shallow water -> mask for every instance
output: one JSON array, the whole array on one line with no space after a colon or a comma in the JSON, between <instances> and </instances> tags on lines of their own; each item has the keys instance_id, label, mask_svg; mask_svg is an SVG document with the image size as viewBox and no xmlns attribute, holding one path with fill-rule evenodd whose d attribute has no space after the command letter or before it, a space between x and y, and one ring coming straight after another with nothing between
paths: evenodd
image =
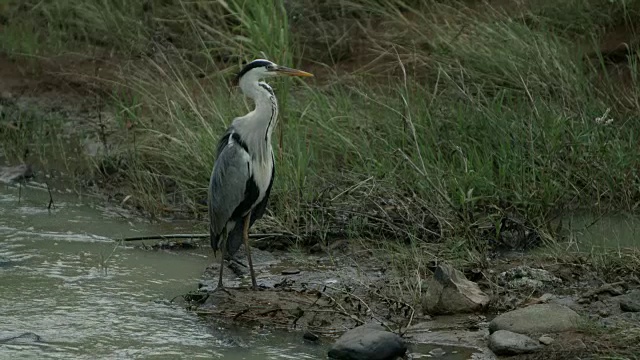
<instances>
[{"instance_id":1,"label":"shallow water","mask_svg":"<svg viewBox=\"0 0 640 360\"><path fill-rule=\"evenodd\" d=\"M0 344L0 359L54 358L58 359L131 358L173 359L180 358L273 359L319 359L327 353L325 348L304 343L299 335L218 328L168 300L194 289L203 270L210 260L206 249L181 253L147 251L130 247L117 247L112 239L131 235L170 232L167 228L124 219L108 209L92 203L81 203L75 198L54 195L56 207L50 214L47 209L48 195L40 190L23 189L20 204L17 189L0 185L0 338L27 332L35 333L43 339L39 342L26 341Z\"/></svg>"},{"instance_id":2,"label":"shallow water","mask_svg":"<svg viewBox=\"0 0 640 360\"><path fill-rule=\"evenodd\" d=\"M588 251L594 248L618 249L629 248L636 248L640 247L640 218L632 216L620 215L612 215L600 216L596 214L575 214L565 219L571 238L580 250L584 251Z\"/></svg>"},{"instance_id":3,"label":"shallow water","mask_svg":"<svg viewBox=\"0 0 640 360\"><path fill-rule=\"evenodd\" d=\"M112 240L122 237L156 233L189 232L189 228L176 229L170 225L153 224L119 213L117 209L105 206L98 201L54 194L55 207L51 212L46 209L49 199L46 191L24 188L19 202L17 188L0 184L0 359L136 359L219 358L232 359L326 359L328 344L318 345L305 342L299 333L276 332L263 329L230 328L199 317L169 300L195 288L206 265L212 260L209 249L175 252L144 250L130 246L119 246ZM412 347L416 358L431 358L435 353L440 360L467 360L473 351L448 347L423 345ZM25 333L37 334L42 340L36 342L28 336L8 342L2 340Z\"/></svg>"}]
</instances>

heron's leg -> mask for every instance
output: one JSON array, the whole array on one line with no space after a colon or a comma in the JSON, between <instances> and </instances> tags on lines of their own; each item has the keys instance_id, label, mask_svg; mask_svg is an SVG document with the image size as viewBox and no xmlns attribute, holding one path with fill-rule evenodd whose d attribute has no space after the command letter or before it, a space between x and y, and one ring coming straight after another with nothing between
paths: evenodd
<instances>
[{"instance_id":1,"label":"heron's leg","mask_svg":"<svg viewBox=\"0 0 640 360\"><path fill-rule=\"evenodd\" d=\"M225 257L225 253L226 247L227 237L225 236L223 242L222 240L219 244L219 248L221 249L221 256L220 271L219 276L218 289L222 289L223 287L223 282L222 282Z\"/></svg>"},{"instance_id":2,"label":"heron's leg","mask_svg":"<svg viewBox=\"0 0 640 360\"><path fill-rule=\"evenodd\" d=\"M248 257L248 262L249 266L253 289L256 290L257 288L257 284L254 269L253 267L251 253L248 238L248 233L250 224L251 212L250 212L244 217L243 235L243 239L245 247L246 252Z\"/></svg>"}]
</instances>

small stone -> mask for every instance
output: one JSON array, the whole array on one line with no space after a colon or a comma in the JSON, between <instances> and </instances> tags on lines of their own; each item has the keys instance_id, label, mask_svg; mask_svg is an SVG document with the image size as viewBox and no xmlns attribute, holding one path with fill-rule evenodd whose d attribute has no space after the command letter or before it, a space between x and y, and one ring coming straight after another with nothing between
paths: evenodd
<instances>
[{"instance_id":1,"label":"small stone","mask_svg":"<svg viewBox=\"0 0 640 360\"><path fill-rule=\"evenodd\" d=\"M306 341L307 340L314 342L319 340L319 336L318 335L314 333L309 331L305 331L303 335L303 337Z\"/></svg>"},{"instance_id":2,"label":"small stone","mask_svg":"<svg viewBox=\"0 0 640 360\"><path fill-rule=\"evenodd\" d=\"M429 354L433 357L441 357L445 355L446 355L446 351L445 351L441 348L435 348L430 351L429 350Z\"/></svg>"},{"instance_id":3,"label":"small stone","mask_svg":"<svg viewBox=\"0 0 640 360\"><path fill-rule=\"evenodd\" d=\"M583 308L576 302L576 297L572 296L556 296L549 300L550 305L551 304L555 304L565 306L574 310L578 310Z\"/></svg>"},{"instance_id":4,"label":"small stone","mask_svg":"<svg viewBox=\"0 0 640 360\"><path fill-rule=\"evenodd\" d=\"M637 302L629 299L622 299L620 302L620 307L622 311L627 312L640 312L640 303Z\"/></svg>"},{"instance_id":5,"label":"small stone","mask_svg":"<svg viewBox=\"0 0 640 360\"><path fill-rule=\"evenodd\" d=\"M292 275L299 274L301 271L298 269L286 269L281 272L282 275Z\"/></svg>"},{"instance_id":6,"label":"small stone","mask_svg":"<svg viewBox=\"0 0 640 360\"><path fill-rule=\"evenodd\" d=\"M21 334L10 334L0 333L0 344L25 344L37 342L41 342L42 338L38 335L34 333L30 332L26 332Z\"/></svg>"},{"instance_id":7,"label":"small stone","mask_svg":"<svg viewBox=\"0 0 640 360\"><path fill-rule=\"evenodd\" d=\"M489 348L497 355L514 355L532 353L540 350L544 347L529 337L528 336L504 330L498 330L491 335L489 339Z\"/></svg>"},{"instance_id":8,"label":"small stone","mask_svg":"<svg viewBox=\"0 0 640 360\"><path fill-rule=\"evenodd\" d=\"M562 283L562 280L558 278L546 270L542 269L534 268L525 265L521 265L501 273L498 276L498 284L509 288L516 289L522 288L537 289L542 288L548 285L557 285Z\"/></svg>"},{"instance_id":9,"label":"small stone","mask_svg":"<svg viewBox=\"0 0 640 360\"><path fill-rule=\"evenodd\" d=\"M477 284L467 279L463 273L454 268L450 265L439 265L432 278L428 280L426 285L427 291L423 300L423 309L430 314L450 314L472 312L482 309L489 303L489 296L482 292Z\"/></svg>"},{"instance_id":10,"label":"small stone","mask_svg":"<svg viewBox=\"0 0 640 360\"><path fill-rule=\"evenodd\" d=\"M554 339L551 337L547 335L544 335L539 338L539 342L545 345L549 345L554 342Z\"/></svg>"},{"instance_id":11,"label":"small stone","mask_svg":"<svg viewBox=\"0 0 640 360\"><path fill-rule=\"evenodd\" d=\"M536 304L530 306L505 313L498 316L491 321L489 328L490 332L494 332L500 330L506 330L524 334L539 333L551 333L575 330L581 317L576 312L565 306L554 304Z\"/></svg>"},{"instance_id":12,"label":"small stone","mask_svg":"<svg viewBox=\"0 0 640 360\"><path fill-rule=\"evenodd\" d=\"M640 291L634 290L620 297L620 309L625 312L640 312Z\"/></svg>"},{"instance_id":13,"label":"small stone","mask_svg":"<svg viewBox=\"0 0 640 360\"><path fill-rule=\"evenodd\" d=\"M401 337L396 334L386 331L382 326L374 324L367 324L352 329L343 334L332 346L328 353L329 358L339 360L394 360L398 357L403 356L407 352L407 347Z\"/></svg>"}]
</instances>

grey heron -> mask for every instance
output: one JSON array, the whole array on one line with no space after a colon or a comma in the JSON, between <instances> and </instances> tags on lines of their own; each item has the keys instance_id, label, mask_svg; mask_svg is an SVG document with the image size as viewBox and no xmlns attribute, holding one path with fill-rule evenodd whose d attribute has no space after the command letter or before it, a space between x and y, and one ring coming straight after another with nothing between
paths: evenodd
<instances>
[{"instance_id":1,"label":"grey heron","mask_svg":"<svg viewBox=\"0 0 640 360\"><path fill-rule=\"evenodd\" d=\"M243 93L254 101L256 109L243 116L235 118L218 143L217 148L217 156L210 180L208 204L209 210L211 245L215 253L220 249L222 254L218 288L223 288L222 279L225 257L232 259L242 243L245 245L253 290L257 285L248 240L248 231L255 221L261 218L265 211L275 175L274 157L271 142L272 133L277 123L278 105L275 93L269 85L262 81L264 78L282 75L306 77L314 75L307 72L278 65L268 60L258 59L247 64L236 76L236 80Z\"/></svg>"}]
</instances>

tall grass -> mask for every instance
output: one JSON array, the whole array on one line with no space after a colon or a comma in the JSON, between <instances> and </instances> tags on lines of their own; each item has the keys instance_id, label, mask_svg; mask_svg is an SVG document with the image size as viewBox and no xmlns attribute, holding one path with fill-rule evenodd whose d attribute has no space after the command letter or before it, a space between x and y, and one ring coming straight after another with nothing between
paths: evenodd
<instances>
[{"instance_id":1,"label":"tall grass","mask_svg":"<svg viewBox=\"0 0 640 360\"><path fill-rule=\"evenodd\" d=\"M278 80L273 82L283 110L275 144L277 155L276 179L268 218L256 225L296 234L305 242L326 241L333 236L376 239L392 238L411 245L411 257L422 264L439 257L477 259L489 239L500 237L502 219L517 216L541 234L555 236L548 223L560 212L575 209L635 210L640 199L638 135L637 51L623 65L630 75L625 88L608 74L610 66L602 57L590 62L584 58L595 51L599 36L618 25L634 31L628 20L639 13L635 5L625 1L574 1L575 8L544 1L530 1L527 6L496 8L459 2L333 1L296 6L281 1L151 2L151 9L133 1L143 10L129 11L123 2L88 1L77 3L69 0L56 3L42 2L32 8L58 31L58 38L108 45L127 54L146 54L143 61L129 67L114 91L112 106L120 122L134 125L120 132L121 177L138 205L151 212L186 210L192 215L202 214L208 179L213 164L215 141L234 118L247 112L251 106L228 81L243 60L264 57L291 66L313 66L317 80L291 83ZM78 16L68 22L60 15L71 8ZM148 26L166 35L161 42L152 35ZM425 248L425 242L447 243L443 246ZM574 17L550 10L562 7ZM335 53L346 42L350 51Z\"/></svg>"}]
</instances>

